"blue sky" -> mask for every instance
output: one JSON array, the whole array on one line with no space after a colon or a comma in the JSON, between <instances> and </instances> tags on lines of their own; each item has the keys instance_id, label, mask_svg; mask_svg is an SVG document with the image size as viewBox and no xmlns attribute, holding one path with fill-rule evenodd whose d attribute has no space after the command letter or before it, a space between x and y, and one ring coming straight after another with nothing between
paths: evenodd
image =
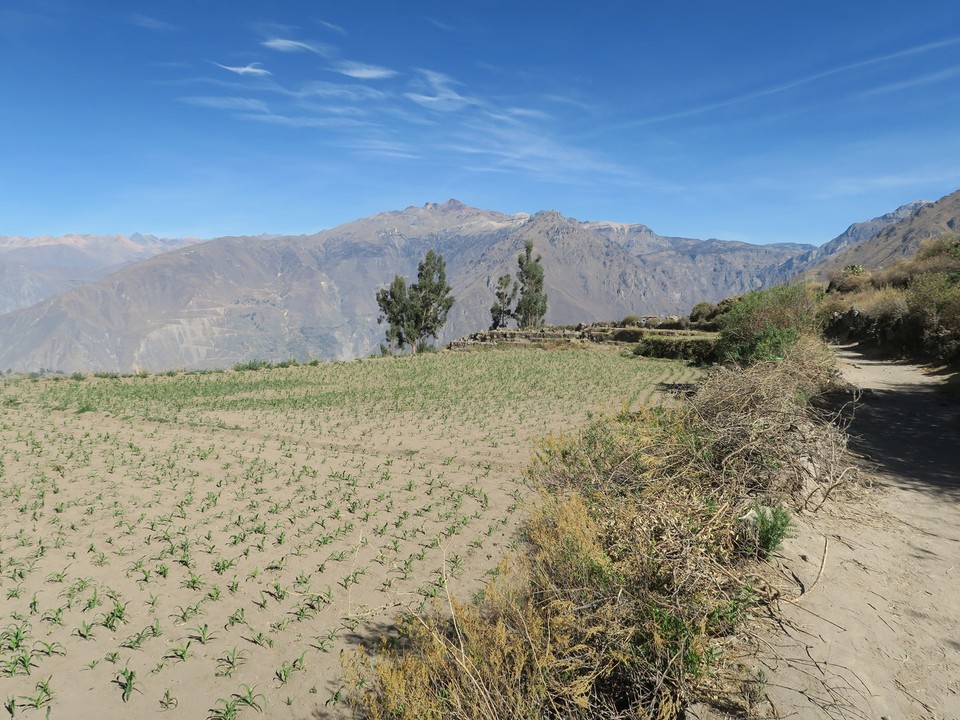
<instances>
[{"instance_id":1,"label":"blue sky","mask_svg":"<svg viewBox=\"0 0 960 720\"><path fill-rule=\"evenodd\" d=\"M508 212L554 209L578 219L645 223L661 234L768 242L825 242L852 222L873 217L914 199L936 199L960 187L960 4L956 0L904 2L795 0L534 2L487 0L430 2L193 0L2 0L0 24L0 235L139 232L176 236L312 232L376 212L456 198L468 204Z\"/></svg>"}]
</instances>

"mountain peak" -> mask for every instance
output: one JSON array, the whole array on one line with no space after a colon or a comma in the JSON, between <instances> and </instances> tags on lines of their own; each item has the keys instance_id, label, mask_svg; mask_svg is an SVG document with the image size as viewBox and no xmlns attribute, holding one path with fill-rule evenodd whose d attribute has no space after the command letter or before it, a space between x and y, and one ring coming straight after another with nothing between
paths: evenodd
<instances>
[{"instance_id":1,"label":"mountain peak","mask_svg":"<svg viewBox=\"0 0 960 720\"><path fill-rule=\"evenodd\" d=\"M900 206L893 212L883 216L885 218L889 216L896 219L904 219L910 216L918 210L928 205L932 204L932 201L922 200L916 200Z\"/></svg>"},{"instance_id":2,"label":"mountain peak","mask_svg":"<svg viewBox=\"0 0 960 720\"><path fill-rule=\"evenodd\" d=\"M466 209L469 209L468 206L456 199L452 198L442 203L434 203L428 202L424 204L424 209L446 211L458 211Z\"/></svg>"},{"instance_id":3,"label":"mountain peak","mask_svg":"<svg viewBox=\"0 0 960 720\"><path fill-rule=\"evenodd\" d=\"M547 209L548 210L540 210L529 217L529 221L536 221L540 220L551 221L565 221L570 220L563 215L559 211Z\"/></svg>"}]
</instances>

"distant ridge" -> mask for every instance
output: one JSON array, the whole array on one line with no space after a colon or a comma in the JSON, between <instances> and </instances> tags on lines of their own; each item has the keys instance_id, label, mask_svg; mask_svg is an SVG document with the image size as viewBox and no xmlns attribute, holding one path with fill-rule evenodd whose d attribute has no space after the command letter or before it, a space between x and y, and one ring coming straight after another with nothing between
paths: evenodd
<instances>
[{"instance_id":1,"label":"distant ridge","mask_svg":"<svg viewBox=\"0 0 960 720\"><path fill-rule=\"evenodd\" d=\"M377 324L376 289L389 283L395 274L414 277L418 260L431 247L444 255L456 299L441 340L445 341L487 327L497 277L516 270L516 257L528 239L543 256L549 300L548 322L558 323L603 320L630 315L683 313L699 300L715 300L764 286L785 261L811 248L791 245L764 246L733 242L663 237L642 225L576 221L552 210L512 215L476 208L453 200L374 215L308 236L225 237L160 254L27 308L0 316L0 369L83 371L221 367L252 359L344 359L366 355L377 348L385 330Z\"/></svg>"},{"instance_id":2,"label":"distant ridge","mask_svg":"<svg viewBox=\"0 0 960 720\"><path fill-rule=\"evenodd\" d=\"M803 274L813 279L824 279L826 271L818 268L829 266L833 267L831 258L847 248L867 240L889 227L898 223L911 216L920 209L930 204L929 201L917 200L903 205L891 212L869 220L851 224L844 232L821 246L812 249L785 262L780 271L778 281L786 282Z\"/></svg>"},{"instance_id":3,"label":"distant ridge","mask_svg":"<svg viewBox=\"0 0 960 720\"><path fill-rule=\"evenodd\" d=\"M0 236L0 314L29 306L77 286L94 281L135 262L141 261L157 254L200 242L195 239L167 239L135 233L129 236L119 235L66 235L57 237L45 236L38 237Z\"/></svg>"},{"instance_id":4,"label":"distant ridge","mask_svg":"<svg viewBox=\"0 0 960 720\"><path fill-rule=\"evenodd\" d=\"M871 236L858 242L852 242L828 255L808 269L815 277L824 278L832 270L850 265L861 265L866 268L882 267L914 255L924 240L946 234L960 232L960 189L932 203L924 203L913 211Z\"/></svg>"}]
</instances>

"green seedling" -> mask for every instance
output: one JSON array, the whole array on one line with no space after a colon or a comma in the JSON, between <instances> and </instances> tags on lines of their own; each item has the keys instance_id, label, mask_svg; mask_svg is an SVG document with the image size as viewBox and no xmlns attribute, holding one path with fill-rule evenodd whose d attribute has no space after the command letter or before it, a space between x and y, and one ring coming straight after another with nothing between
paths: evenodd
<instances>
[{"instance_id":1,"label":"green seedling","mask_svg":"<svg viewBox=\"0 0 960 720\"><path fill-rule=\"evenodd\" d=\"M235 670L246 661L246 652L233 648L217 658L217 669L215 675L223 677L230 677Z\"/></svg>"},{"instance_id":2,"label":"green seedling","mask_svg":"<svg viewBox=\"0 0 960 720\"><path fill-rule=\"evenodd\" d=\"M188 640L185 644L169 648L163 659L170 659L177 660L181 662L185 661L193 655L190 651L191 641Z\"/></svg>"},{"instance_id":3,"label":"green seedling","mask_svg":"<svg viewBox=\"0 0 960 720\"><path fill-rule=\"evenodd\" d=\"M193 629L192 634L187 637L193 640L197 640L200 644L205 645L214 639L215 635L210 630L208 625L204 624Z\"/></svg>"},{"instance_id":4,"label":"green seedling","mask_svg":"<svg viewBox=\"0 0 960 720\"><path fill-rule=\"evenodd\" d=\"M177 698L173 697L169 689L167 689L159 701L162 709L166 710L178 707L178 702Z\"/></svg>"},{"instance_id":5,"label":"green seedling","mask_svg":"<svg viewBox=\"0 0 960 720\"><path fill-rule=\"evenodd\" d=\"M136 672L127 668L118 671L114 681L121 689L122 693L122 699L124 703L128 702L133 691L141 692L137 687Z\"/></svg>"}]
</instances>

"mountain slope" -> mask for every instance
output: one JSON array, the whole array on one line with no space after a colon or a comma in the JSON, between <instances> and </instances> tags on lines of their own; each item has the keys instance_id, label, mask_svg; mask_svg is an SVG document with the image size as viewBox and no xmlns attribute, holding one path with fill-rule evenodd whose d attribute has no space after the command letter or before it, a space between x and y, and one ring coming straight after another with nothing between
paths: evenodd
<instances>
[{"instance_id":1,"label":"mountain slope","mask_svg":"<svg viewBox=\"0 0 960 720\"><path fill-rule=\"evenodd\" d=\"M683 313L699 300L715 300L763 285L772 271L807 248L803 246L766 246L660 237L643 226L580 222L551 211L512 215L476 209L453 201L376 215L309 236L223 238L155 256L92 284L77 288L32 307L0 317L0 369L117 370L217 367L252 359L308 358L343 359L369 354L382 341L384 328L378 325L375 292L398 274L413 278L418 262L431 247L444 256L456 300L440 341L446 341L487 326L497 277L516 270L516 259L528 239L543 258L549 303L547 322L564 323L616 318L631 315Z\"/></svg>"},{"instance_id":2,"label":"mountain slope","mask_svg":"<svg viewBox=\"0 0 960 720\"><path fill-rule=\"evenodd\" d=\"M101 278L127 265L144 260L154 255L200 242L194 239L164 239L136 234L130 236L118 235L99 236L89 235L69 235L58 237L43 237L0 236L0 314L29 306L72 288Z\"/></svg>"},{"instance_id":3,"label":"mountain slope","mask_svg":"<svg viewBox=\"0 0 960 720\"><path fill-rule=\"evenodd\" d=\"M865 241L891 226L911 216L917 211L931 203L927 201L919 200L902 205L894 211L869 220L852 224L841 234L824 244L786 261L780 268L776 281L782 283L809 272L812 279L823 279L822 273L814 269L819 266L828 264L832 267L832 258L847 248Z\"/></svg>"},{"instance_id":4,"label":"mountain slope","mask_svg":"<svg viewBox=\"0 0 960 720\"><path fill-rule=\"evenodd\" d=\"M923 240L945 234L960 232L960 189L932 203L926 203L914 212L882 229L872 236L859 242L850 243L806 268L811 276L823 279L833 270L851 265L861 265L866 268L874 268L888 265L915 254Z\"/></svg>"}]
</instances>

